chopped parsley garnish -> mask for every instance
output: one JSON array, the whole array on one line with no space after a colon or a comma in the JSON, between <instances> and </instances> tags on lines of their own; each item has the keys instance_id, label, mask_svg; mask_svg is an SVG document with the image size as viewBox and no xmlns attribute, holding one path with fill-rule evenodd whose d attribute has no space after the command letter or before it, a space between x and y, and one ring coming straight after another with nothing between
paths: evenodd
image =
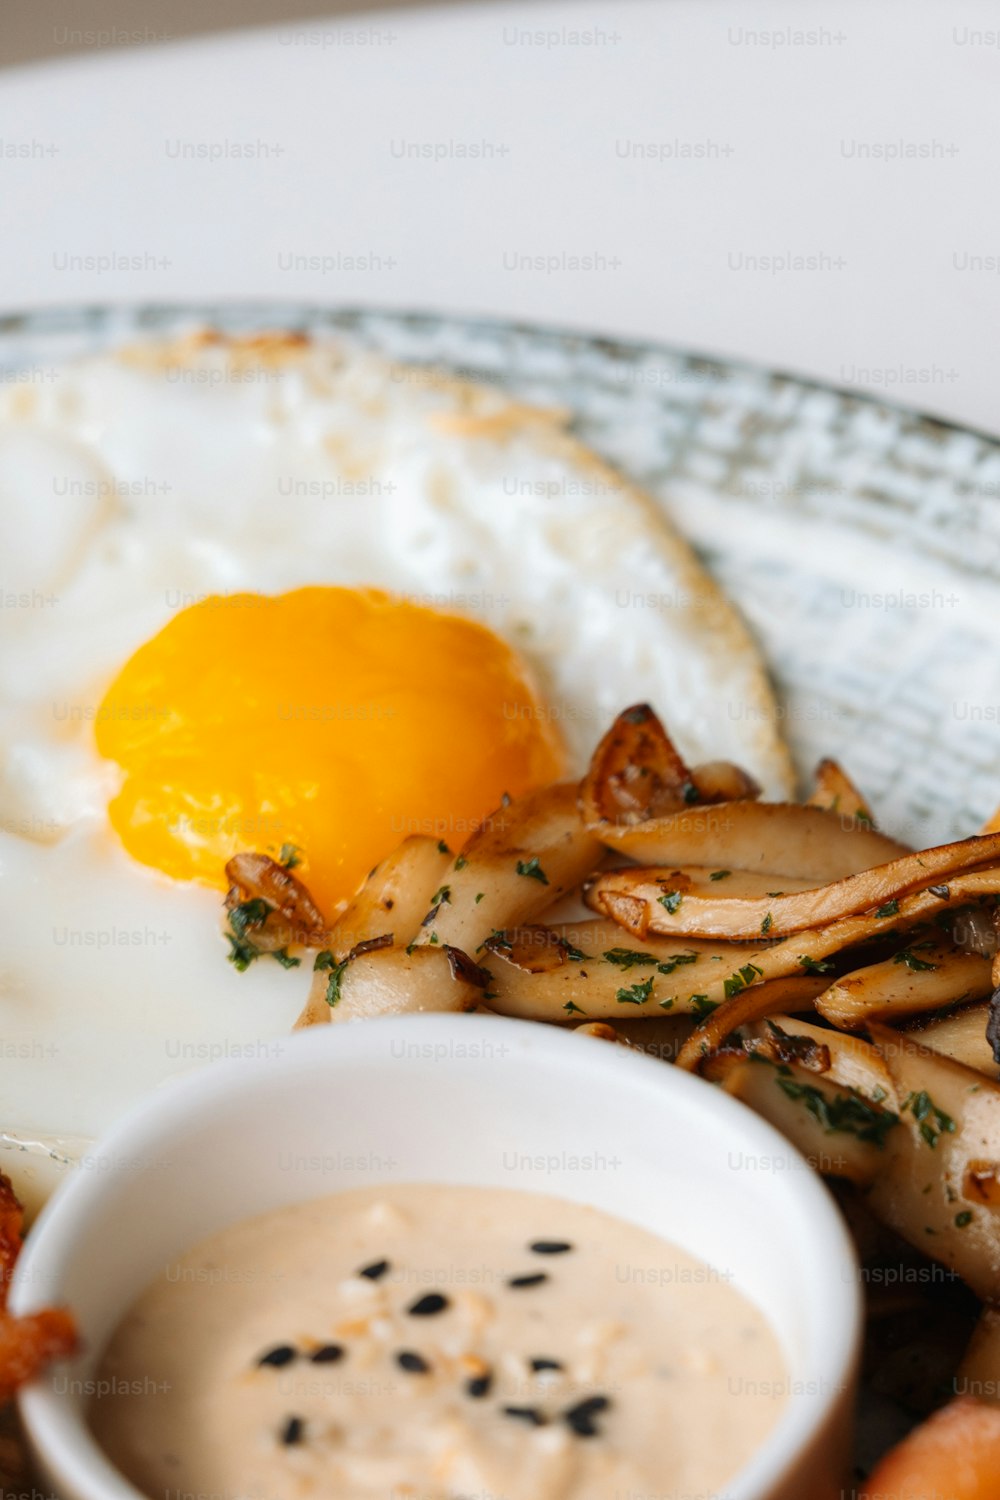
<instances>
[{"instance_id":1,"label":"chopped parsley garnish","mask_svg":"<svg viewBox=\"0 0 1000 1500\"><path fill-rule=\"evenodd\" d=\"M938 965L919 958L910 948L905 948L894 954L893 963L898 964L904 964L912 971L932 971L937 969Z\"/></svg>"},{"instance_id":2,"label":"chopped parsley garnish","mask_svg":"<svg viewBox=\"0 0 1000 1500\"><path fill-rule=\"evenodd\" d=\"M841 1132L854 1135L862 1141L884 1148L887 1134L899 1122L896 1113L880 1108L853 1091L830 1097L814 1085L802 1083L779 1072L775 1081L788 1098L804 1103L806 1109L828 1134Z\"/></svg>"},{"instance_id":3,"label":"chopped parsley garnish","mask_svg":"<svg viewBox=\"0 0 1000 1500\"><path fill-rule=\"evenodd\" d=\"M719 1002L710 1000L706 994L690 995L690 1001L694 1013L699 1019L703 1019L713 1012L718 1006Z\"/></svg>"},{"instance_id":4,"label":"chopped parsley garnish","mask_svg":"<svg viewBox=\"0 0 1000 1500\"><path fill-rule=\"evenodd\" d=\"M760 930L762 934L768 933L772 926L772 916L770 912L768 912L763 919L761 923Z\"/></svg>"},{"instance_id":5,"label":"chopped parsley garnish","mask_svg":"<svg viewBox=\"0 0 1000 1500\"><path fill-rule=\"evenodd\" d=\"M559 946L567 958L574 962L586 962L591 956L572 945L565 939L559 939Z\"/></svg>"},{"instance_id":6,"label":"chopped parsley garnish","mask_svg":"<svg viewBox=\"0 0 1000 1500\"><path fill-rule=\"evenodd\" d=\"M834 966L830 960L822 959L815 959L807 955L800 955L797 960L800 966L807 975L820 976L831 972Z\"/></svg>"},{"instance_id":7,"label":"chopped parsley garnish","mask_svg":"<svg viewBox=\"0 0 1000 1500\"><path fill-rule=\"evenodd\" d=\"M714 882L720 881L731 876L731 871L727 869L721 869L710 873L710 880Z\"/></svg>"},{"instance_id":8,"label":"chopped parsley garnish","mask_svg":"<svg viewBox=\"0 0 1000 1500\"><path fill-rule=\"evenodd\" d=\"M468 863L467 857L459 853L454 862L454 868L456 872L462 870Z\"/></svg>"},{"instance_id":9,"label":"chopped parsley garnish","mask_svg":"<svg viewBox=\"0 0 1000 1500\"><path fill-rule=\"evenodd\" d=\"M875 914L877 918L884 919L897 915L899 911L899 903L898 899L893 898L878 909Z\"/></svg>"},{"instance_id":10,"label":"chopped parsley garnish","mask_svg":"<svg viewBox=\"0 0 1000 1500\"><path fill-rule=\"evenodd\" d=\"M451 853L450 849L446 842L442 839L439 839L437 846L439 853L446 855Z\"/></svg>"},{"instance_id":11,"label":"chopped parsley garnish","mask_svg":"<svg viewBox=\"0 0 1000 1500\"><path fill-rule=\"evenodd\" d=\"M287 949L283 948L277 950L273 950L271 955L283 968L290 969L301 965L301 959L288 954Z\"/></svg>"},{"instance_id":12,"label":"chopped parsley garnish","mask_svg":"<svg viewBox=\"0 0 1000 1500\"><path fill-rule=\"evenodd\" d=\"M258 897L239 903L228 912L228 923L231 931L224 933L230 945L229 960L239 972L245 972L254 961L265 955L265 951L255 946L252 939L252 933L263 926L272 909L268 902ZM294 966L297 960L291 962L286 966Z\"/></svg>"},{"instance_id":13,"label":"chopped parsley garnish","mask_svg":"<svg viewBox=\"0 0 1000 1500\"><path fill-rule=\"evenodd\" d=\"M944 1133L954 1133L956 1129L955 1121L946 1113L935 1106L929 1094L924 1090L909 1093L902 1105L902 1110L909 1110L918 1124L921 1136L931 1149L935 1149L940 1135Z\"/></svg>"},{"instance_id":14,"label":"chopped parsley garnish","mask_svg":"<svg viewBox=\"0 0 1000 1500\"><path fill-rule=\"evenodd\" d=\"M226 936L230 946L229 960L239 972L245 972L253 961L262 956L261 951L227 933Z\"/></svg>"},{"instance_id":15,"label":"chopped parsley garnish","mask_svg":"<svg viewBox=\"0 0 1000 1500\"><path fill-rule=\"evenodd\" d=\"M563 1005L563 1010L570 1014L584 1015L587 1013L571 1000Z\"/></svg>"},{"instance_id":16,"label":"chopped parsley garnish","mask_svg":"<svg viewBox=\"0 0 1000 1500\"><path fill-rule=\"evenodd\" d=\"M855 821L870 827L874 827L874 821L869 811L862 807L857 809L854 815Z\"/></svg>"},{"instance_id":17,"label":"chopped parsley garnish","mask_svg":"<svg viewBox=\"0 0 1000 1500\"><path fill-rule=\"evenodd\" d=\"M279 862L286 870L292 870L301 864L301 850L292 843L284 843L281 847L279 854Z\"/></svg>"},{"instance_id":18,"label":"chopped parsley garnish","mask_svg":"<svg viewBox=\"0 0 1000 1500\"><path fill-rule=\"evenodd\" d=\"M657 964L658 973L668 975L674 972L677 967L692 964L698 961L699 953L690 951L673 955L669 958Z\"/></svg>"},{"instance_id":19,"label":"chopped parsley garnish","mask_svg":"<svg viewBox=\"0 0 1000 1500\"><path fill-rule=\"evenodd\" d=\"M231 927L238 939L243 939L248 931L263 926L272 907L263 899L258 897L240 903L231 909L228 920Z\"/></svg>"},{"instance_id":20,"label":"chopped parsley garnish","mask_svg":"<svg viewBox=\"0 0 1000 1500\"><path fill-rule=\"evenodd\" d=\"M313 967L315 971L328 972L329 976L325 997L327 1003L333 1008L341 999L341 981L349 960L337 962L331 950L323 950L316 955Z\"/></svg>"},{"instance_id":21,"label":"chopped parsley garnish","mask_svg":"<svg viewBox=\"0 0 1000 1500\"><path fill-rule=\"evenodd\" d=\"M476 893L475 900L475 904L479 904L484 898L485 894L484 892Z\"/></svg>"},{"instance_id":22,"label":"chopped parsley garnish","mask_svg":"<svg viewBox=\"0 0 1000 1500\"><path fill-rule=\"evenodd\" d=\"M518 875L533 879L545 885L549 884L548 878L541 866L537 857L534 857L528 861L518 861L516 865L516 871Z\"/></svg>"},{"instance_id":23,"label":"chopped parsley garnish","mask_svg":"<svg viewBox=\"0 0 1000 1500\"><path fill-rule=\"evenodd\" d=\"M655 965L657 961L654 955L646 952L619 947L604 951L602 956L608 962L627 970L635 966Z\"/></svg>"},{"instance_id":24,"label":"chopped parsley garnish","mask_svg":"<svg viewBox=\"0 0 1000 1500\"><path fill-rule=\"evenodd\" d=\"M965 1228L973 1221L973 1214L971 1210L962 1210L955 1216L954 1223L957 1228Z\"/></svg>"},{"instance_id":25,"label":"chopped parsley garnish","mask_svg":"<svg viewBox=\"0 0 1000 1500\"><path fill-rule=\"evenodd\" d=\"M682 894L679 890L674 890L661 895L658 899L659 903L671 914L676 913L681 904L682 898Z\"/></svg>"},{"instance_id":26,"label":"chopped parsley garnish","mask_svg":"<svg viewBox=\"0 0 1000 1500\"><path fill-rule=\"evenodd\" d=\"M451 899L451 889L449 885L445 884L440 887L434 894L431 899L431 908L436 908L442 904L449 903Z\"/></svg>"},{"instance_id":27,"label":"chopped parsley garnish","mask_svg":"<svg viewBox=\"0 0 1000 1500\"><path fill-rule=\"evenodd\" d=\"M682 791L682 796L686 805L691 805L699 801L701 795L697 786L693 782L689 781L684 784Z\"/></svg>"},{"instance_id":28,"label":"chopped parsley garnish","mask_svg":"<svg viewBox=\"0 0 1000 1500\"><path fill-rule=\"evenodd\" d=\"M724 994L727 1000L753 983L755 979L761 977L763 972L758 966L748 963L730 977L723 981Z\"/></svg>"},{"instance_id":29,"label":"chopped parsley garnish","mask_svg":"<svg viewBox=\"0 0 1000 1500\"><path fill-rule=\"evenodd\" d=\"M651 996L654 982L651 977L643 981L638 982L628 988L619 988L616 993L616 1000L621 1003L641 1005L647 1002Z\"/></svg>"}]
</instances>

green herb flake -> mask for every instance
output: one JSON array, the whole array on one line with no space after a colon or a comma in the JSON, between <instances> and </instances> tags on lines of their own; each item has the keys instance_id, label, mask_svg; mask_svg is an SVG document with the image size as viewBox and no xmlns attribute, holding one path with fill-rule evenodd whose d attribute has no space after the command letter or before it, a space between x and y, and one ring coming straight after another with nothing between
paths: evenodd
<instances>
[{"instance_id":1,"label":"green herb flake","mask_svg":"<svg viewBox=\"0 0 1000 1500\"><path fill-rule=\"evenodd\" d=\"M658 973L665 975L672 974L678 967L692 964L698 961L699 956L698 952L688 951L673 955L669 958L657 964Z\"/></svg>"},{"instance_id":2,"label":"green herb flake","mask_svg":"<svg viewBox=\"0 0 1000 1500\"><path fill-rule=\"evenodd\" d=\"M479 904L484 898L485 894L484 892L476 893L475 900L475 904Z\"/></svg>"},{"instance_id":3,"label":"green herb flake","mask_svg":"<svg viewBox=\"0 0 1000 1500\"><path fill-rule=\"evenodd\" d=\"M760 930L762 934L767 934L770 930L773 924L772 920L772 916L769 911L765 916L761 923Z\"/></svg>"},{"instance_id":4,"label":"green herb flake","mask_svg":"<svg viewBox=\"0 0 1000 1500\"><path fill-rule=\"evenodd\" d=\"M852 1134L862 1141L884 1148L889 1131L899 1122L895 1113L880 1108L853 1091L839 1094L831 1098L814 1085L802 1083L792 1077L779 1074L776 1079L779 1088L791 1099L803 1103L807 1111L821 1126L827 1134L840 1133Z\"/></svg>"},{"instance_id":5,"label":"green herb flake","mask_svg":"<svg viewBox=\"0 0 1000 1500\"><path fill-rule=\"evenodd\" d=\"M300 966L301 962L300 958L288 954L287 949L281 949L272 951L271 955L283 968L288 969L294 968Z\"/></svg>"},{"instance_id":6,"label":"green herb flake","mask_svg":"<svg viewBox=\"0 0 1000 1500\"><path fill-rule=\"evenodd\" d=\"M565 1003L562 1008L569 1014L584 1015L587 1013L571 1000Z\"/></svg>"},{"instance_id":7,"label":"green herb flake","mask_svg":"<svg viewBox=\"0 0 1000 1500\"><path fill-rule=\"evenodd\" d=\"M714 882L720 881L730 876L732 872L727 869L721 869L710 873L710 880Z\"/></svg>"},{"instance_id":8,"label":"green herb flake","mask_svg":"<svg viewBox=\"0 0 1000 1500\"><path fill-rule=\"evenodd\" d=\"M807 975L820 976L831 972L834 966L831 961L823 959L815 959L807 955L800 955L797 960L800 966Z\"/></svg>"},{"instance_id":9,"label":"green herb flake","mask_svg":"<svg viewBox=\"0 0 1000 1500\"><path fill-rule=\"evenodd\" d=\"M963 1210L956 1215L954 1221L955 1227L962 1229L968 1226L972 1221L974 1216L972 1210Z\"/></svg>"},{"instance_id":10,"label":"green herb flake","mask_svg":"<svg viewBox=\"0 0 1000 1500\"><path fill-rule=\"evenodd\" d=\"M651 996L654 982L651 977L643 981L639 981L630 987L617 989L616 999L619 1003L639 1005L645 1004Z\"/></svg>"},{"instance_id":11,"label":"green herb flake","mask_svg":"<svg viewBox=\"0 0 1000 1500\"><path fill-rule=\"evenodd\" d=\"M438 851L444 855L449 855L451 852L449 846L443 839L439 839L437 845Z\"/></svg>"},{"instance_id":12,"label":"green herb flake","mask_svg":"<svg viewBox=\"0 0 1000 1500\"><path fill-rule=\"evenodd\" d=\"M763 971L756 965L748 963L730 977L723 981L724 996L728 999L753 983L757 978L762 977Z\"/></svg>"},{"instance_id":13,"label":"green herb flake","mask_svg":"<svg viewBox=\"0 0 1000 1500\"><path fill-rule=\"evenodd\" d=\"M559 946L566 957L573 962L584 962L589 961L592 956L587 954L564 939L559 939Z\"/></svg>"},{"instance_id":14,"label":"green herb flake","mask_svg":"<svg viewBox=\"0 0 1000 1500\"><path fill-rule=\"evenodd\" d=\"M955 1121L946 1113L935 1106L929 1094L924 1090L909 1093L901 1107L903 1111L909 1110L917 1122L921 1136L931 1149L935 1149L940 1135L944 1133L954 1133L956 1129Z\"/></svg>"},{"instance_id":15,"label":"green herb flake","mask_svg":"<svg viewBox=\"0 0 1000 1500\"><path fill-rule=\"evenodd\" d=\"M302 851L295 845L291 843L283 843L279 853L279 862L286 870L291 870L302 864Z\"/></svg>"},{"instance_id":16,"label":"green herb flake","mask_svg":"<svg viewBox=\"0 0 1000 1500\"><path fill-rule=\"evenodd\" d=\"M272 909L263 898L254 898L236 905L229 913L228 922L238 939L243 939L248 931L262 927Z\"/></svg>"},{"instance_id":17,"label":"green herb flake","mask_svg":"<svg viewBox=\"0 0 1000 1500\"><path fill-rule=\"evenodd\" d=\"M692 805L700 800L700 793L696 785L692 781L687 781L682 788L682 796L686 805Z\"/></svg>"},{"instance_id":18,"label":"green herb flake","mask_svg":"<svg viewBox=\"0 0 1000 1500\"><path fill-rule=\"evenodd\" d=\"M230 945L229 960L239 972L245 972L256 959L262 956L260 951L236 938L228 932L226 936Z\"/></svg>"},{"instance_id":19,"label":"green herb flake","mask_svg":"<svg viewBox=\"0 0 1000 1500\"><path fill-rule=\"evenodd\" d=\"M710 1000L706 994L696 994L689 997L693 1012L700 1020L705 1018L713 1012L718 1006L719 1002Z\"/></svg>"},{"instance_id":20,"label":"green herb flake","mask_svg":"<svg viewBox=\"0 0 1000 1500\"><path fill-rule=\"evenodd\" d=\"M455 872L461 871L468 863L467 859L464 855L460 854L455 858L454 865Z\"/></svg>"},{"instance_id":21,"label":"green herb flake","mask_svg":"<svg viewBox=\"0 0 1000 1500\"><path fill-rule=\"evenodd\" d=\"M915 972L924 971L935 971L939 965L921 959L910 948L905 948L894 954L893 963L898 964L905 964L908 969Z\"/></svg>"},{"instance_id":22,"label":"green herb flake","mask_svg":"<svg viewBox=\"0 0 1000 1500\"><path fill-rule=\"evenodd\" d=\"M545 885L550 883L536 856L528 861L518 861L516 865L516 874L533 879Z\"/></svg>"},{"instance_id":23,"label":"green herb flake","mask_svg":"<svg viewBox=\"0 0 1000 1500\"><path fill-rule=\"evenodd\" d=\"M673 890L662 895L658 898L658 902L671 914L676 913L680 906L682 901L682 893L677 890Z\"/></svg>"},{"instance_id":24,"label":"green herb flake","mask_svg":"<svg viewBox=\"0 0 1000 1500\"><path fill-rule=\"evenodd\" d=\"M451 901L451 887L446 884L440 887L434 894L431 899L431 905L432 909Z\"/></svg>"},{"instance_id":25,"label":"green herb flake","mask_svg":"<svg viewBox=\"0 0 1000 1500\"><path fill-rule=\"evenodd\" d=\"M646 952L619 947L604 951L602 956L604 960L623 969L628 970L635 966L655 965L657 961L654 955Z\"/></svg>"},{"instance_id":26,"label":"green herb flake","mask_svg":"<svg viewBox=\"0 0 1000 1500\"><path fill-rule=\"evenodd\" d=\"M897 915L899 911L899 903L898 899L893 898L877 909L875 914L878 919L886 919Z\"/></svg>"}]
</instances>

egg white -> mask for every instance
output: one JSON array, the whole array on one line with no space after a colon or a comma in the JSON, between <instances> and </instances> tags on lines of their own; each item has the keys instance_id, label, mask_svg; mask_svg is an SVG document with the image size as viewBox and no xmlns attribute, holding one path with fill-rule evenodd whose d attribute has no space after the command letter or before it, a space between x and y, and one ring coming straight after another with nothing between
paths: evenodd
<instances>
[{"instance_id":1,"label":"egg white","mask_svg":"<svg viewBox=\"0 0 1000 1500\"><path fill-rule=\"evenodd\" d=\"M50 384L0 391L0 914L0 1057L6 1080L1 1127L12 1141L74 1142L101 1133L129 1103L172 1074L210 1059L278 1048L302 1003L310 976L262 962L240 975L227 963L218 928L219 894L139 867L123 852L105 814L120 773L95 753L93 724L104 689L121 664L178 610L209 594L273 593L309 584L375 585L480 619L524 654L579 771L615 712L633 700L657 704L689 757L738 759L775 795L788 791L790 772L765 674L741 620L647 498L575 441L557 413L536 412L489 388L446 379L337 343L308 344L278 336L243 345L208 336L101 356L64 367ZM262 624L243 612L233 635L249 642ZM458 845L464 830L440 830Z\"/></svg>"}]
</instances>

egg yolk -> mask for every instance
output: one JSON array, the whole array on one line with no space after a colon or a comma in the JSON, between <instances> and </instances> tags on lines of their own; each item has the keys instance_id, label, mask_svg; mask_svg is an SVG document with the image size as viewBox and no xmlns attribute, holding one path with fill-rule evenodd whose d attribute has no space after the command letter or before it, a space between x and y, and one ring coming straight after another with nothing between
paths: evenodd
<instances>
[{"instance_id":1,"label":"egg yolk","mask_svg":"<svg viewBox=\"0 0 1000 1500\"><path fill-rule=\"evenodd\" d=\"M357 888L370 869L410 833L432 834L456 849L508 791L512 796L557 778L563 766L562 744L517 655L483 625L373 590L312 586L277 596L249 594L210 597L182 611L128 660L108 690L96 717L98 751L124 768L123 785L109 806L110 821L132 857L173 877L225 887L224 863L236 851L252 849L279 855L283 845L295 846L301 861L298 871L328 918Z\"/></svg>"}]
</instances>

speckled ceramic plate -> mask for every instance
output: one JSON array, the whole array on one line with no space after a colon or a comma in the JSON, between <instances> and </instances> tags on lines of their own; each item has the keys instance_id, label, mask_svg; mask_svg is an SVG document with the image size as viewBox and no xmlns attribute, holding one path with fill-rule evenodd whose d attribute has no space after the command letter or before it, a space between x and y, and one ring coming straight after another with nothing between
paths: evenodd
<instances>
[{"instance_id":1,"label":"speckled ceramic plate","mask_svg":"<svg viewBox=\"0 0 1000 1500\"><path fill-rule=\"evenodd\" d=\"M532 400L567 407L582 438L651 490L680 529L690 538L757 634L779 690L787 737L804 778L824 753L842 758L865 790L886 829L915 843L968 835L1000 799L1000 443L879 402L742 365L701 358L655 346L515 325L432 315L255 304L46 311L0 318L0 380L41 379L61 360L118 342L209 323L231 332L277 327L346 334L399 358L494 381ZM641 629L642 595L622 599L623 614Z\"/></svg>"},{"instance_id":2,"label":"speckled ceramic plate","mask_svg":"<svg viewBox=\"0 0 1000 1500\"><path fill-rule=\"evenodd\" d=\"M59 362L109 345L210 323L230 333L277 328L344 334L398 358L500 383L528 400L567 408L581 437L649 490L696 547L756 632L778 689L786 732L803 780L823 754L841 757L868 795L881 824L896 835L924 844L969 834L1000 801L1000 443L882 403L738 364L696 357L657 346L500 323L415 314L257 304L44 311L0 317L0 382L46 380ZM870 1459L908 1419L872 1388L863 1404L862 1457ZM632 594L621 601L624 626L642 627L642 611L655 603Z\"/></svg>"}]
</instances>

